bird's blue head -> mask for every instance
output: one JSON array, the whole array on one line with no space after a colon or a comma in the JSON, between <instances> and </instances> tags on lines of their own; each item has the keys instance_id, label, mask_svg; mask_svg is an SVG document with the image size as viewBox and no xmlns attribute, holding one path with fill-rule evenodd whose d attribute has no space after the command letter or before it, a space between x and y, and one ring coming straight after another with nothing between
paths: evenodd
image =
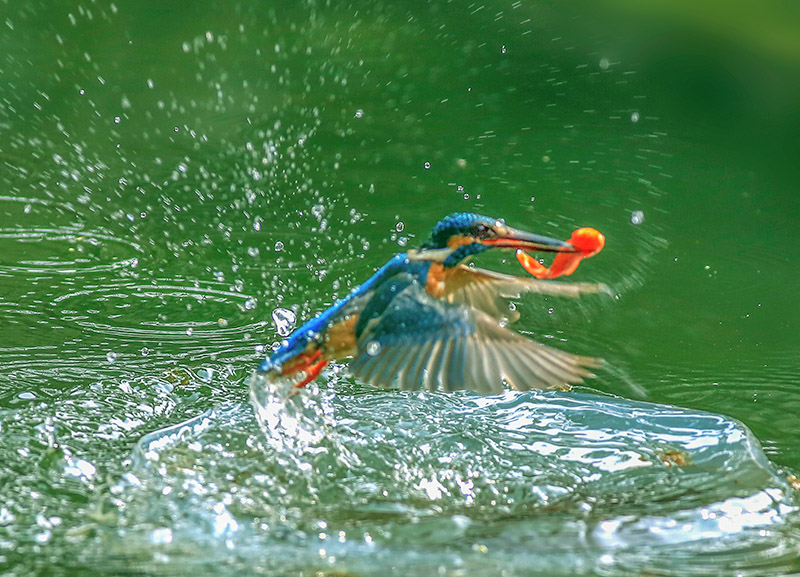
<instances>
[{"instance_id":1,"label":"bird's blue head","mask_svg":"<svg viewBox=\"0 0 800 577\"><path fill-rule=\"evenodd\" d=\"M506 225L503 220L472 213L461 212L449 215L437 223L432 230L430 238L421 246L422 250L452 249L452 252L443 263L447 266L454 266L471 256L493 248L510 249L520 249L537 252L576 252L575 248L566 242L516 229Z\"/></svg>"}]
</instances>

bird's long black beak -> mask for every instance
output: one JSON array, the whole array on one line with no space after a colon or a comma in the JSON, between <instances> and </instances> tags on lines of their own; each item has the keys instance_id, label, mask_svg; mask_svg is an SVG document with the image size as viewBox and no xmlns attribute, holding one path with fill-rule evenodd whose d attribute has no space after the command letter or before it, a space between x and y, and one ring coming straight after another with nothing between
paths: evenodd
<instances>
[{"instance_id":1,"label":"bird's long black beak","mask_svg":"<svg viewBox=\"0 0 800 577\"><path fill-rule=\"evenodd\" d=\"M552 238L524 231L510 227L505 227L503 231L497 236L492 238L479 240L480 243L494 248L521 249L534 252L564 252L571 253L580 252L575 247L566 242Z\"/></svg>"}]
</instances>

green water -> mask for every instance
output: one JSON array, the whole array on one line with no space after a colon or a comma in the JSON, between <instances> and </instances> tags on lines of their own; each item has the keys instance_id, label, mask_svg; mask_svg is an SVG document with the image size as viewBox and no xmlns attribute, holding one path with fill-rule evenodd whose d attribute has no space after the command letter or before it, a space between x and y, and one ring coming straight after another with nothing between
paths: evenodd
<instances>
[{"instance_id":1,"label":"green water","mask_svg":"<svg viewBox=\"0 0 800 577\"><path fill-rule=\"evenodd\" d=\"M338 3L196 2L185 6L95 1L70 4L0 2L0 352L0 571L10 575L154 574L383 575L433 574L776 575L800 572L800 520L791 480L799 469L800 259L794 247L800 216L796 159L800 118L797 47L746 21L637 14L623 18L625 1L595 13L573 3ZM573 275L576 281L604 281L615 294L568 302L530 297L519 302L521 331L573 352L605 358L607 369L573 393L509 393L496 397L378 392L335 367L308 394L286 402L255 382L257 412L251 405L248 377L294 316L303 321L344 295L395 253L419 242L440 217L457 209L486 213L528 230L565 239L579 225L605 232L608 246ZM486 255L482 265L521 275L513 258Z\"/></svg>"}]
</instances>

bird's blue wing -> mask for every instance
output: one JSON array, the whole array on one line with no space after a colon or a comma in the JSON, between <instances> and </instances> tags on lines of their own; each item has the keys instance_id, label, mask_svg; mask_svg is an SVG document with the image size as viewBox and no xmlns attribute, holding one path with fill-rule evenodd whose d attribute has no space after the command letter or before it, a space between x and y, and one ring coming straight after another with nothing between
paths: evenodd
<instances>
[{"instance_id":1,"label":"bird's blue wing","mask_svg":"<svg viewBox=\"0 0 800 577\"><path fill-rule=\"evenodd\" d=\"M498 321L480 310L439 300L429 296L419 282L397 283L389 293L381 295L380 313L367 316L358 332L357 353L349 365L353 374L364 381L386 387L395 383L402 389L454 390L469 389L484 393L502 392L504 382L517 389L552 388L579 382L592 375L586 367L597 366L599 360L574 355L531 341L501 326Z\"/></svg>"}]
</instances>

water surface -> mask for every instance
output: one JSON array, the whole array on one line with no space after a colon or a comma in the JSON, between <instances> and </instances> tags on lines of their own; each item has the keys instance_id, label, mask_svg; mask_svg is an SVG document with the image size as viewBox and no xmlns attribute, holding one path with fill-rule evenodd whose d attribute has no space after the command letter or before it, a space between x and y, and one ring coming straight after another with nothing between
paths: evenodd
<instances>
[{"instance_id":1,"label":"water surface","mask_svg":"<svg viewBox=\"0 0 800 577\"><path fill-rule=\"evenodd\" d=\"M548 2L333 4L208 3L172 9L149 2L3 5L0 21L0 306L5 324L0 343L0 568L12 575L124 573L404 574L566 574L783 574L800 571L795 471L800 469L798 445L798 258L793 246L800 215L792 146L799 133L794 81L798 61L756 33L738 40L699 20L685 25L631 16L623 32L606 24L619 14ZM574 280L605 282L614 294L575 302L529 296L519 302L521 332L569 351L606 358L607 370L572 393L509 393L496 397L382 392L354 381L341 366L326 374L317 392L288 401L262 387L251 404L249 374L288 330L343 296L398 251L419 243L438 218L459 209L505 217L512 225L564 239L578 226L598 227L609 240L604 252L581 266ZM483 266L521 274L513 257L485 256Z\"/></svg>"}]
</instances>

